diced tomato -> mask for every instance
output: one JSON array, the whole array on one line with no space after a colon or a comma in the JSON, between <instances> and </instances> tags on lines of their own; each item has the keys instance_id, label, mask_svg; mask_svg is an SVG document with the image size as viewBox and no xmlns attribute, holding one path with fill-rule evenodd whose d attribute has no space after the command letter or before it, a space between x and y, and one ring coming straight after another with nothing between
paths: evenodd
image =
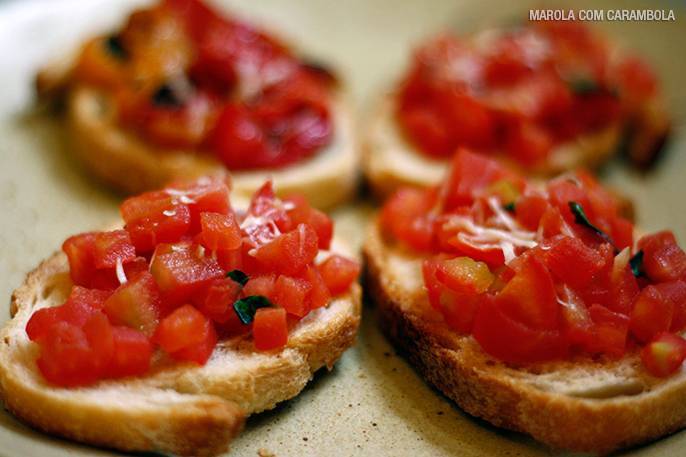
<instances>
[{"instance_id":1,"label":"diced tomato","mask_svg":"<svg viewBox=\"0 0 686 457\"><path fill-rule=\"evenodd\" d=\"M164 191L155 191L128 198L120 206L120 212L126 224L126 228L138 253L150 253L158 243L173 243L179 241L187 232L191 223L190 211L187 205L179 202L176 198Z\"/></svg>"},{"instance_id":2,"label":"diced tomato","mask_svg":"<svg viewBox=\"0 0 686 457\"><path fill-rule=\"evenodd\" d=\"M62 250L66 253L69 264L69 272L73 283L77 285L88 287L92 286L92 280L95 273L95 266L94 249L96 232L86 233L73 236L69 238L62 244Z\"/></svg>"},{"instance_id":3,"label":"diced tomato","mask_svg":"<svg viewBox=\"0 0 686 457\"><path fill-rule=\"evenodd\" d=\"M161 312L161 301L158 286L150 273L144 272L123 284L105 301L103 309L114 325L123 325L139 331L149 337L153 334L157 326Z\"/></svg>"},{"instance_id":4,"label":"diced tomato","mask_svg":"<svg viewBox=\"0 0 686 457\"><path fill-rule=\"evenodd\" d=\"M282 272L283 274L294 275L303 270L305 266L314 260L318 252L318 243L316 231L306 224L299 224L295 229L282 235L270 242L258 248L253 256L262 264L271 271L278 272Z\"/></svg>"},{"instance_id":5,"label":"diced tomato","mask_svg":"<svg viewBox=\"0 0 686 457\"><path fill-rule=\"evenodd\" d=\"M241 232L233 213L224 214L216 213L204 212L200 214L202 242L203 246L212 251L223 250L235 250L239 248L241 244Z\"/></svg>"},{"instance_id":6,"label":"diced tomato","mask_svg":"<svg viewBox=\"0 0 686 457\"><path fill-rule=\"evenodd\" d=\"M631 314L630 329L633 336L640 341L645 343L653 339L655 335L670 330L673 311L672 302L663 298L656 286L649 285L641 291L635 303Z\"/></svg>"},{"instance_id":7,"label":"diced tomato","mask_svg":"<svg viewBox=\"0 0 686 457\"><path fill-rule=\"evenodd\" d=\"M331 294L328 287L318 269L317 268L308 266L304 277L311 284L311 289L307 297L308 305L311 310L326 306L331 299Z\"/></svg>"},{"instance_id":8,"label":"diced tomato","mask_svg":"<svg viewBox=\"0 0 686 457\"><path fill-rule=\"evenodd\" d=\"M677 245L676 240L672 232L668 231L663 231L654 234L645 236L639 240L638 244L639 248L643 250L643 268L650 279L656 282L663 282L676 280L686 276L686 253Z\"/></svg>"},{"instance_id":9,"label":"diced tomato","mask_svg":"<svg viewBox=\"0 0 686 457\"><path fill-rule=\"evenodd\" d=\"M584 210L587 217L592 221L594 216L586 190L576 182L570 179L558 178L548 183L547 188L550 200L560 211L564 218L569 223L574 223L575 217L572 213L569 207L569 202L575 202L580 204Z\"/></svg>"},{"instance_id":10,"label":"diced tomato","mask_svg":"<svg viewBox=\"0 0 686 457\"><path fill-rule=\"evenodd\" d=\"M641 359L647 371L652 375L658 377L666 377L678 370L686 357L686 340L679 336L671 333L661 333L641 350Z\"/></svg>"},{"instance_id":11,"label":"diced tomato","mask_svg":"<svg viewBox=\"0 0 686 457\"><path fill-rule=\"evenodd\" d=\"M61 320L61 312L62 308L58 306L37 309L31 316L25 328L27 335L31 341L40 341L40 339L47 335L49 331L55 324Z\"/></svg>"},{"instance_id":12,"label":"diced tomato","mask_svg":"<svg viewBox=\"0 0 686 457\"><path fill-rule=\"evenodd\" d=\"M216 258L221 268L228 272L236 269L243 270L243 250L240 248L235 250L218 250L216 253Z\"/></svg>"},{"instance_id":13,"label":"diced tomato","mask_svg":"<svg viewBox=\"0 0 686 457\"><path fill-rule=\"evenodd\" d=\"M286 315L286 310L282 308L259 308L255 315L253 323L253 336L256 349L264 351L281 348L285 346L288 340L288 331Z\"/></svg>"},{"instance_id":14,"label":"diced tomato","mask_svg":"<svg viewBox=\"0 0 686 457\"><path fill-rule=\"evenodd\" d=\"M181 349L192 346L201 342L207 337L207 324L211 322L201 313L197 309L190 305L185 305L178 308L161 321L154 335L153 340L164 350L169 353L173 353Z\"/></svg>"},{"instance_id":15,"label":"diced tomato","mask_svg":"<svg viewBox=\"0 0 686 457\"><path fill-rule=\"evenodd\" d=\"M338 295L348 290L353 282L358 278L360 271L360 266L358 262L336 254L330 256L321 264L317 267L331 295Z\"/></svg>"},{"instance_id":16,"label":"diced tomato","mask_svg":"<svg viewBox=\"0 0 686 457\"><path fill-rule=\"evenodd\" d=\"M491 268L496 268L504 264L505 259L502 250L498 247L486 247L471 243L458 234L447 241L448 245L452 247L460 254L473 259L477 261L484 262Z\"/></svg>"},{"instance_id":17,"label":"diced tomato","mask_svg":"<svg viewBox=\"0 0 686 457\"><path fill-rule=\"evenodd\" d=\"M461 148L457 152L451 163L447 177L443 185L445 194L445 206L447 210L472 203L475 193L487 187L493 182L504 179L510 179L518 183L522 181L511 172L494 160Z\"/></svg>"},{"instance_id":18,"label":"diced tomato","mask_svg":"<svg viewBox=\"0 0 686 457\"><path fill-rule=\"evenodd\" d=\"M333 232L333 221L324 213L314 208L310 207L305 197L298 195L292 195L283 201L294 206L287 211L292 226L296 226L301 223L309 224L317 232L319 249L329 250Z\"/></svg>"},{"instance_id":19,"label":"diced tomato","mask_svg":"<svg viewBox=\"0 0 686 457\"><path fill-rule=\"evenodd\" d=\"M504 309L492 300L486 299L480 305L476 314L472 334L485 352L506 362L515 363L529 363L566 357L568 350L567 341L558 329L532 329L522 322L512 318Z\"/></svg>"},{"instance_id":20,"label":"diced tomato","mask_svg":"<svg viewBox=\"0 0 686 457\"><path fill-rule=\"evenodd\" d=\"M221 161L230 169L245 169L263 167L269 164L262 162L270 155L266 136L262 126L257 118L243 103L232 103L225 106L217 120L215 128L211 136L212 147Z\"/></svg>"},{"instance_id":21,"label":"diced tomato","mask_svg":"<svg viewBox=\"0 0 686 457\"><path fill-rule=\"evenodd\" d=\"M547 199L541 196L535 195L524 195L516 201L515 212L517 221L528 230L535 231L538 227L542 217L549 205Z\"/></svg>"},{"instance_id":22,"label":"diced tomato","mask_svg":"<svg viewBox=\"0 0 686 457\"><path fill-rule=\"evenodd\" d=\"M312 288L311 284L304 279L290 277L281 274L276 281L274 291L274 303L282 307L290 314L300 317L302 317L309 312L308 304L306 299Z\"/></svg>"},{"instance_id":23,"label":"diced tomato","mask_svg":"<svg viewBox=\"0 0 686 457\"><path fill-rule=\"evenodd\" d=\"M561 233L564 222L560 210L556 207L549 206L544 212L540 220L539 224L542 229L543 238L550 238Z\"/></svg>"},{"instance_id":24,"label":"diced tomato","mask_svg":"<svg viewBox=\"0 0 686 457\"><path fill-rule=\"evenodd\" d=\"M626 348L626 343L630 320L626 315L614 312L601 305L594 304L587 309L594 323L594 339L590 352L603 353L618 358L624 355Z\"/></svg>"},{"instance_id":25,"label":"diced tomato","mask_svg":"<svg viewBox=\"0 0 686 457\"><path fill-rule=\"evenodd\" d=\"M217 343L218 337L213 324L209 321L207 321L202 336L202 340L198 343L188 346L173 353L170 355L176 360L193 362L199 365L204 365L211 355Z\"/></svg>"},{"instance_id":26,"label":"diced tomato","mask_svg":"<svg viewBox=\"0 0 686 457\"><path fill-rule=\"evenodd\" d=\"M165 306L173 306L181 304L208 285L212 280L223 276L224 272L214 259L198 256L193 249L176 251L164 254L155 255L150 266L150 271L159 287Z\"/></svg>"},{"instance_id":27,"label":"diced tomato","mask_svg":"<svg viewBox=\"0 0 686 457\"><path fill-rule=\"evenodd\" d=\"M626 219L621 217L616 217L611 220L611 237L617 249L621 250L627 247L633 247L633 232L634 228L633 223Z\"/></svg>"},{"instance_id":28,"label":"diced tomato","mask_svg":"<svg viewBox=\"0 0 686 457\"><path fill-rule=\"evenodd\" d=\"M135 248L132 244L128 233L124 230L118 230L110 232L97 232L94 237L94 246L93 254L95 267L99 269L108 268L113 268L117 265L117 260L123 264L133 260L136 256Z\"/></svg>"},{"instance_id":29,"label":"diced tomato","mask_svg":"<svg viewBox=\"0 0 686 457\"><path fill-rule=\"evenodd\" d=\"M269 299L273 299L276 279L274 275L263 275L261 276L255 276L250 278L243 288L243 296L263 296Z\"/></svg>"},{"instance_id":30,"label":"diced tomato","mask_svg":"<svg viewBox=\"0 0 686 457\"><path fill-rule=\"evenodd\" d=\"M48 331L41 343L41 351L37 361L38 367L45 379L52 384L68 387L91 384L97 381L101 374L98 370L98 364L94 358L94 354L85 332L77 326L65 321L57 321Z\"/></svg>"},{"instance_id":31,"label":"diced tomato","mask_svg":"<svg viewBox=\"0 0 686 457\"><path fill-rule=\"evenodd\" d=\"M547 158L552 148L554 141L550 134L543 128L539 127L534 123L522 121L517 127L511 130L508 138L506 147L508 152L517 160L525 165L532 165L538 163Z\"/></svg>"},{"instance_id":32,"label":"diced tomato","mask_svg":"<svg viewBox=\"0 0 686 457\"><path fill-rule=\"evenodd\" d=\"M231 209L229 201L229 189L225 181L217 177L202 177L193 181L179 182L173 183L165 188L165 192L173 197L178 201L187 205L190 212L190 223L189 232L195 234L201 229L200 216L202 212L216 213L225 215L230 213Z\"/></svg>"},{"instance_id":33,"label":"diced tomato","mask_svg":"<svg viewBox=\"0 0 686 457\"><path fill-rule=\"evenodd\" d=\"M607 266L607 259L602 256L598 251L585 245L580 239L565 236L555 242L545 253L544 261L549 270L554 274L557 279L577 289L583 288L590 283L594 276L602 269Z\"/></svg>"},{"instance_id":34,"label":"diced tomato","mask_svg":"<svg viewBox=\"0 0 686 457\"><path fill-rule=\"evenodd\" d=\"M236 312L233 309L233 303L239 298L242 287L236 282L229 278L220 278L213 281L208 288L203 301L199 304L199 309L206 315L215 322L224 323L228 322Z\"/></svg>"},{"instance_id":35,"label":"diced tomato","mask_svg":"<svg viewBox=\"0 0 686 457\"><path fill-rule=\"evenodd\" d=\"M636 299L639 293L639 286L629 264L630 254L630 250L626 247L621 253L615 256L610 277L610 283L609 287L611 300L604 303L611 310L625 314L630 315Z\"/></svg>"},{"instance_id":36,"label":"diced tomato","mask_svg":"<svg viewBox=\"0 0 686 457\"><path fill-rule=\"evenodd\" d=\"M153 350L152 344L144 334L134 329L123 326L114 326L112 330L114 345L113 355L107 371L109 377L117 378L129 376L139 376L145 374L149 369L151 362Z\"/></svg>"},{"instance_id":37,"label":"diced tomato","mask_svg":"<svg viewBox=\"0 0 686 457\"><path fill-rule=\"evenodd\" d=\"M518 268L516 273L495 298L495 305L500 309L502 313L532 329L539 330L550 330L557 329L560 324L560 312L552 279L544 264L538 257L528 256Z\"/></svg>"},{"instance_id":38,"label":"diced tomato","mask_svg":"<svg viewBox=\"0 0 686 457\"><path fill-rule=\"evenodd\" d=\"M681 331L686 325L686 282L680 280L669 282L653 285L665 301L671 303L673 312L670 331L675 332Z\"/></svg>"},{"instance_id":39,"label":"diced tomato","mask_svg":"<svg viewBox=\"0 0 686 457\"><path fill-rule=\"evenodd\" d=\"M485 263L476 261L468 257L458 257L456 258L440 261L436 272L436 278L448 287L454 291L469 294L480 294L486 292L493 281L494 277Z\"/></svg>"},{"instance_id":40,"label":"diced tomato","mask_svg":"<svg viewBox=\"0 0 686 457\"><path fill-rule=\"evenodd\" d=\"M437 302L432 305L440 310L448 326L456 331L467 334L471 332L473 327L474 321L479 305L483 300L483 296L461 292L457 292L446 287L445 285L440 284L437 286L438 294Z\"/></svg>"},{"instance_id":41,"label":"diced tomato","mask_svg":"<svg viewBox=\"0 0 686 457\"><path fill-rule=\"evenodd\" d=\"M385 203L380 216L381 224L397 239L401 240L417 250L424 251L431 249L433 240L433 225L431 219L424 216L435 203L434 193L410 188L403 188L398 191Z\"/></svg>"},{"instance_id":42,"label":"diced tomato","mask_svg":"<svg viewBox=\"0 0 686 457\"><path fill-rule=\"evenodd\" d=\"M593 338L593 334L592 330L593 324L585 302L580 295L567 285L563 285L558 287L557 291L561 306L561 313L564 320L567 337L571 346L586 348L592 343Z\"/></svg>"}]
</instances>

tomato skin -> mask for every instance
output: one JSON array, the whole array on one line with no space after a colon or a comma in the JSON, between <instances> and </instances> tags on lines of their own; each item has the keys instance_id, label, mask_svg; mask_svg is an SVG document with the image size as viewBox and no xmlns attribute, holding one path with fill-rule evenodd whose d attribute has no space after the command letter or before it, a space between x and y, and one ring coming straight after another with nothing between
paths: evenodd
<instances>
[{"instance_id":1,"label":"tomato skin","mask_svg":"<svg viewBox=\"0 0 686 457\"><path fill-rule=\"evenodd\" d=\"M625 248L633 246L633 234L634 228L633 223L626 219L621 217L612 218L611 225L611 237L617 249L621 250Z\"/></svg>"},{"instance_id":2,"label":"tomato skin","mask_svg":"<svg viewBox=\"0 0 686 457\"><path fill-rule=\"evenodd\" d=\"M474 193L486 188L491 184L499 180L510 179L519 182L515 175L499 163L482 155L476 154L461 147L456 153L451 163L444 185L446 191L445 206L447 210L472 203Z\"/></svg>"},{"instance_id":3,"label":"tomato skin","mask_svg":"<svg viewBox=\"0 0 686 457\"><path fill-rule=\"evenodd\" d=\"M118 259L123 264L133 260L136 256L135 248L132 244L128 233L124 230L118 230L110 232L99 232L94 235L94 249L93 253L96 269L115 268Z\"/></svg>"},{"instance_id":4,"label":"tomato skin","mask_svg":"<svg viewBox=\"0 0 686 457\"><path fill-rule=\"evenodd\" d=\"M172 307L181 304L206 287L212 280L223 276L224 272L216 261L210 258L200 257L190 250L181 250L168 253L155 255L150 266L150 271L158 285L166 308Z\"/></svg>"},{"instance_id":5,"label":"tomato skin","mask_svg":"<svg viewBox=\"0 0 686 457\"><path fill-rule=\"evenodd\" d=\"M288 338L288 332L286 316L286 310L282 308L259 308L255 315L253 323L253 337L256 350L265 351L281 348L286 345Z\"/></svg>"},{"instance_id":6,"label":"tomato skin","mask_svg":"<svg viewBox=\"0 0 686 457\"><path fill-rule=\"evenodd\" d=\"M152 345L146 336L142 333L134 329L123 326L113 326L112 333L114 344L114 349L112 358L107 370L107 375L113 378L117 378L129 376L139 376L147 373L150 367L153 351Z\"/></svg>"},{"instance_id":7,"label":"tomato skin","mask_svg":"<svg viewBox=\"0 0 686 457\"><path fill-rule=\"evenodd\" d=\"M290 277L284 275L280 275L275 282L274 295L274 303L283 308L290 314L299 317L303 317L310 311L306 299L312 288L311 284L304 279Z\"/></svg>"},{"instance_id":8,"label":"tomato skin","mask_svg":"<svg viewBox=\"0 0 686 457\"><path fill-rule=\"evenodd\" d=\"M581 289L588 285L597 273L607 266L607 260L594 249L587 247L579 238L563 237L558 240L545 252L544 261L549 270L560 280L576 289Z\"/></svg>"},{"instance_id":9,"label":"tomato skin","mask_svg":"<svg viewBox=\"0 0 686 457\"><path fill-rule=\"evenodd\" d=\"M331 299L331 294L327 285L322 276L317 268L308 266L304 278L308 281L311 286L311 289L307 297L308 305L311 310L328 305Z\"/></svg>"},{"instance_id":10,"label":"tomato skin","mask_svg":"<svg viewBox=\"0 0 686 457\"><path fill-rule=\"evenodd\" d=\"M263 296L271 300L274 298L276 278L275 275L263 275L261 276L252 276L243 288L243 296Z\"/></svg>"},{"instance_id":11,"label":"tomato skin","mask_svg":"<svg viewBox=\"0 0 686 457\"><path fill-rule=\"evenodd\" d=\"M657 284L654 286L665 301L671 303L673 312L670 331L675 332L681 331L686 325L686 282L682 280L678 280L670 282Z\"/></svg>"},{"instance_id":12,"label":"tomato skin","mask_svg":"<svg viewBox=\"0 0 686 457\"><path fill-rule=\"evenodd\" d=\"M241 232L233 213L224 214L216 213L204 212L200 214L202 241L203 246L212 251L221 250L235 250L239 248L241 244Z\"/></svg>"},{"instance_id":13,"label":"tomato skin","mask_svg":"<svg viewBox=\"0 0 686 457\"><path fill-rule=\"evenodd\" d=\"M649 284L640 293L635 303L631 314L630 329L633 336L640 341L646 343L652 340L654 335L670 330L673 311L673 306L671 302L663 298L658 288Z\"/></svg>"},{"instance_id":14,"label":"tomato skin","mask_svg":"<svg viewBox=\"0 0 686 457\"><path fill-rule=\"evenodd\" d=\"M174 243L180 240L182 236L186 234L190 226L191 221L189 208L184 204L178 202L164 191L155 191L128 198L120 206L120 212L126 224L125 228L129 233L138 254L151 252L158 243Z\"/></svg>"},{"instance_id":15,"label":"tomato skin","mask_svg":"<svg viewBox=\"0 0 686 457\"><path fill-rule=\"evenodd\" d=\"M341 294L347 291L353 282L357 280L360 272L360 266L358 262L342 256L335 254L330 256L321 264L317 266L322 278L332 296Z\"/></svg>"},{"instance_id":16,"label":"tomato skin","mask_svg":"<svg viewBox=\"0 0 686 457\"><path fill-rule=\"evenodd\" d=\"M161 299L159 290L152 275L146 271L136 277L123 284L112 293L104 303L103 310L114 325L123 325L140 331L147 336L151 336L157 326L161 312Z\"/></svg>"},{"instance_id":17,"label":"tomato skin","mask_svg":"<svg viewBox=\"0 0 686 457\"><path fill-rule=\"evenodd\" d=\"M533 231L537 229L542 217L549 205L547 199L541 196L535 195L525 195L516 200L515 210L516 218L519 223L527 229Z\"/></svg>"},{"instance_id":18,"label":"tomato skin","mask_svg":"<svg viewBox=\"0 0 686 457\"><path fill-rule=\"evenodd\" d=\"M169 353L173 353L181 349L200 343L205 336L206 331L206 325L209 321L204 315L191 305L185 305L178 308L161 321L152 339L164 350Z\"/></svg>"},{"instance_id":19,"label":"tomato skin","mask_svg":"<svg viewBox=\"0 0 686 457\"><path fill-rule=\"evenodd\" d=\"M170 354L175 360L193 362L199 365L204 365L211 355L216 345L218 339L215 328L211 321L206 320L204 324L200 338L198 342L184 347Z\"/></svg>"},{"instance_id":20,"label":"tomato skin","mask_svg":"<svg viewBox=\"0 0 686 457\"><path fill-rule=\"evenodd\" d=\"M514 276L495 297L495 302L502 313L530 328L536 330L553 330L559 328L560 322L560 310L556 298L555 291L551 276L543 263L538 257L528 256L523 260Z\"/></svg>"},{"instance_id":21,"label":"tomato skin","mask_svg":"<svg viewBox=\"0 0 686 457\"><path fill-rule=\"evenodd\" d=\"M427 219L419 220L430 210L434 203L433 195L429 192L411 188L402 188L390 197L384 205L380 214L380 222L395 238L403 241L413 248L420 251L426 251L431 249L433 241L433 228Z\"/></svg>"},{"instance_id":22,"label":"tomato skin","mask_svg":"<svg viewBox=\"0 0 686 457\"><path fill-rule=\"evenodd\" d=\"M480 305L476 313L472 334L485 352L499 359L509 363L529 363L564 358L568 352L568 344L562 333L556 329L545 330L532 329L509 316L501 306L491 299L486 299Z\"/></svg>"},{"instance_id":23,"label":"tomato skin","mask_svg":"<svg viewBox=\"0 0 686 457\"><path fill-rule=\"evenodd\" d=\"M628 331L630 323L629 319L626 315L614 312L601 305L594 304L587 309L594 323L594 339L591 346L588 350L592 353L603 353L615 358L619 358L623 356L626 350L626 343Z\"/></svg>"},{"instance_id":24,"label":"tomato skin","mask_svg":"<svg viewBox=\"0 0 686 457\"><path fill-rule=\"evenodd\" d=\"M254 257L262 264L271 271L278 272L289 275L295 275L302 271L306 265L313 261L318 252L318 242L317 235L313 228L305 224L299 224L295 229L282 235L270 242L257 248Z\"/></svg>"},{"instance_id":25,"label":"tomato skin","mask_svg":"<svg viewBox=\"0 0 686 457\"><path fill-rule=\"evenodd\" d=\"M678 370L686 356L686 340L677 335L669 333L661 333L654 338L651 342L642 349L641 354L641 359L646 370L652 375L658 377L666 377Z\"/></svg>"},{"instance_id":26,"label":"tomato skin","mask_svg":"<svg viewBox=\"0 0 686 457\"><path fill-rule=\"evenodd\" d=\"M441 282L454 291L469 294L480 294L486 292L493 281L494 277L491 273L486 264L482 262L477 262L468 257L459 257L440 261L436 270L436 279Z\"/></svg>"},{"instance_id":27,"label":"tomato skin","mask_svg":"<svg viewBox=\"0 0 686 457\"><path fill-rule=\"evenodd\" d=\"M198 306L198 309L215 322L221 323L225 323L229 321L235 313L233 309L233 303L239 298L241 291L241 286L230 278L220 278L214 280L209 286L206 292L202 297Z\"/></svg>"},{"instance_id":28,"label":"tomato skin","mask_svg":"<svg viewBox=\"0 0 686 457\"><path fill-rule=\"evenodd\" d=\"M664 231L645 236L638 241L638 247L644 251L643 262L643 268L650 279L656 282L664 282L676 280L686 276L686 253L677 245L675 237L671 231Z\"/></svg>"},{"instance_id":29,"label":"tomato skin","mask_svg":"<svg viewBox=\"0 0 686 457\"><path fill-rule=\"evenodd\" d=\"M283 201L295 206L287 211L290 221L290 226L296 226L301 223L306 223L313 227L317 233L319 249L328 250L330 246L333 235L333 221L323 212L311 207L304 196L298 195L291 195Z\"/></svg>"}]
</instances>

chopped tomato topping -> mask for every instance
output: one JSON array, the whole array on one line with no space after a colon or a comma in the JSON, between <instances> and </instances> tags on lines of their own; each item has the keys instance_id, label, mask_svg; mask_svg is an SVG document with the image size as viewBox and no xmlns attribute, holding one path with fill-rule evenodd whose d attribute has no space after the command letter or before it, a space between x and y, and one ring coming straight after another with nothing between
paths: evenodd
<instances>
[{"instance_id":1,"label":"chopped tomato topping","mask_svg":"<svg viewBox=\"0 0 686 457\"><path fill-rule=\"evenodd\" d=\"M113 355L107 371L109 377L117 378L127 376L139 376L145 374L148 370L150 366L153 352L153 347L146 335L132 328L121 326L116 326L112 328L112 334L114 345Z\"/></svg>"},{"instance_id":2,"label":"chopped tomato topping","mask_svg":"<svg viewBox=\"0 0 686 457\"><path fill-rule=\"evenodd\" d=\"M662 333L642 349L641 354L641 359L647 371L654 376L659 377L665 377L670 375L679 369L686 357L686 340L679 336L669 333Z\"/></svg>"},{"instance_id":3,"label":"chopped tomato topping","mask_svg":"<svg viewBox=\"0 0 686 457\"><path fill-rule=\"evenodd\" d=\"M296 274L303 270L306 265L313 261L317 254L318 250L318 242L317 235L314 229L308 225L304 224L299 224L296 228L282 235L270 242L258 248L255 252L254 257L263 265L271 271L280 271L286 274Z\"/></svg>"},{"instance_id":4,"label":"chopped tomato topping","mask_svg":"<svg viewBox=\"0 0 686 457\"><path fill-rule=\"evenodd\" d=\"M206 248L212 251L225 250L229 251L238 249L241 244L241 236L240 229L235 219L235 216L231 213L225 215L217 213L205 212L201 214L201 220L202 232L201 230L202 243Z\"/></svg>"},{"instance_id":5,"label":"chopped tomato topping","mask_svg":"<svg viewBox=\"0 0 686 457\"><path fill-rule=\"evenodd\" d=\"M104 303L103 310L114 325L122 325L139 331L150 337L157 326L161 312L161 301L159 289L151 273L145 272L128 281L115 290Z\"/></svg>"},{"instance_id":6,"label":"chopped tomato topping","mask_svg":"<svg viewBox=\"0 0 686 457\"><path fill-rule=\"evenodd\" d=\"M332 295L338 295L349 289L350 285L358 278L360 271L360 265L353 260L334 254L327 258L322 264L317 267L325 284Z\"/></svg>"},{"instance_id":7,"label":"chopped tomato topping","mask_svg":"<svg viewBox=\"0 0 686 457\"><path fill-rule=\"evenodd\" d=\"M676 240L672 232L664 231L641 238L638 243L639 248L643 250L643 266L647 275L653 281L660 282L671 281L686 277L686 253L677 245Z\"/></svg>"},{"instance_id":8,"label":"chopped tomato topping","mask_svg":"<svg viewBox=\"0 0 686 457\"><path fill-rule=\"evenodd\" d=\"M634 305L631 315L630 328L632 335L640 341L646 343L653 339L654 335L670 330L673 311L673 307L672 302L664 299L659 290L655 286L649 285L641 291Z\"/></svg>"},{"instance_id":9,"label":"chopped tomato topping","mask_svg":"<svg viewBox=\"0 0 686 457\"><path fill-rule=\"evenodd\" d=\"M288 331L286 315L286 310L282 308L259 308L255 315L253 325L253 335L255 347L259 350L264 351L281 348L286 345L288 337Z\"/></svg>"}]
</instances>

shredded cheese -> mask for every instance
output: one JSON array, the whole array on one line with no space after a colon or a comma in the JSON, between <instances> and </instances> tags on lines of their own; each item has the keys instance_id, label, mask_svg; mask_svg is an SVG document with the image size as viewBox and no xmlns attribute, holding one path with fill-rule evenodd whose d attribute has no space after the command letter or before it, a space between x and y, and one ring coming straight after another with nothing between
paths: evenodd
<instances>
[{"instance_id":1,"label":"shredded cheese","mask_svg":"<svg viewBox=\"0 0 686 457\"><path fill-rule=\"evenodd\" d=\"M529 249L537 246L536 235L534 232L523 230L517 228L505 230L499 228L487 227L475 224L470 218L463 216L455 215L444 224L443 228L449 230L458 230L457 236L459 240L477 249L485 250L490 249L501 249L506 263L516 258L515 247L523 247Z\"/></svg>"},{"instance_id":2,"label":"shredded cheese","mask_svg":"<svg viewBox=\"0 0 686 457\"><path fill-rule=\"evenodd\" d=\"M125 273L121 259L119 256L116 260L116 267L115 269L117 278L120 284L124 284L127 282L127 278Z\"/></svg>"}]
</instances>

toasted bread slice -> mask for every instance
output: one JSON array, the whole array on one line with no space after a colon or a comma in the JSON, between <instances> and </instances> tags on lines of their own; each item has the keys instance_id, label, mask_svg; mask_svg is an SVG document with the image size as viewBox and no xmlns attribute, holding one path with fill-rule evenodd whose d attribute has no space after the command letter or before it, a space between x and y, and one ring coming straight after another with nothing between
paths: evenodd
<instances>
[{"instance_id":1,"label":"toasted bread slice","mask_svg":"<svg viewBox=\"0 0 686 457\"><path fill-rule=\"evenodd\" d=\"M425 187L437 184L444 175L449 159L442 160L429 157L417 150L404 135L396 120L394 110L394 94L387 94L380 101L372 114L366 134L362 162L365 175L374 194L381 199L402 186ZM574 141L559 146L552 151L548 160L534 168L521 169L517 162L510 160L504 154L497 157L510 167L535 176L549 177L581 166L592 169L600 167L619 148L622 132L622 124L616 123L600 131L579 137Z\"/></svg>"},{"instance_id":2,"label":"toasted bread slice","mask_svg":"<svg viewBox=\"0 0 686 457\"><path fill-rule=\"evenodd\" d=\"M432 309L423 287L420 256L384 240L378 222L370 227L364 250L368 290L378 306L380 324L391 341L404 352L422 376L470 414L483 418L497 426L525 433L554 448L603 453L655 439L686 426L686 374L683 370L668 378L653 378L644 371L637 353L633 352L619 360L594 359L581 357L571 360L516 366L505 364L487 355L472 337L458 334L446 325L440 313Z\"/></svg>"},{"instance_id":3,"label":"toasted bread slice","mask_svg":"<svg viewBox=\"0 0 686 457\"><path fill-rule=\"evenodd\" d=\"M345 350L353 344L360 319L360 286L354 283L349 292L336 298L326 307L312 311L291 330L287 346L279 351L257 352L249 336L220 341L205 366L176 363L161 356L148 376L102 381L92 386L80 388L58 388L47 384L36 367L37 345L29 341L25 331L26 323L35 309L62 304L72 286L66 257L61 251L47 259L28 275L23 285L13 293L11 305L12 320L1 331L0 358L0 393L8 409L27 423L44 431L86 443L129 451L153 451L185 455L215 455L226 450L229 442L240 430L247 415L272 408L278 403L296 396L306 385L315 371L324 366L330 369Z\"/></svg>"},{"instance_id":4,"label":"toasted bread slice","mask_svg":"<svg viewBox=\"0 0 686 457\"><path fill-rule=\"evenodd\" d=\"M135 193L162 187L172 180L194 178L202 175L223 174L228 170L213 156L196 151L170 150L155 147L119 125L114 105L105 94L88 87L77 85L68 91L66 103L67 129L75 154L93 174L113 187L128 193ZM232 172L233 192L238 198L251 195L271 176L281 196L296 193L304 194L312 205L319 208L330 208L351 198L357 187L358 150L356 146L353 119L343 97L340 93L333 102L334 136L332 143L312 157L294 165L283 168Z\"/></svg>"}]
</instances>

